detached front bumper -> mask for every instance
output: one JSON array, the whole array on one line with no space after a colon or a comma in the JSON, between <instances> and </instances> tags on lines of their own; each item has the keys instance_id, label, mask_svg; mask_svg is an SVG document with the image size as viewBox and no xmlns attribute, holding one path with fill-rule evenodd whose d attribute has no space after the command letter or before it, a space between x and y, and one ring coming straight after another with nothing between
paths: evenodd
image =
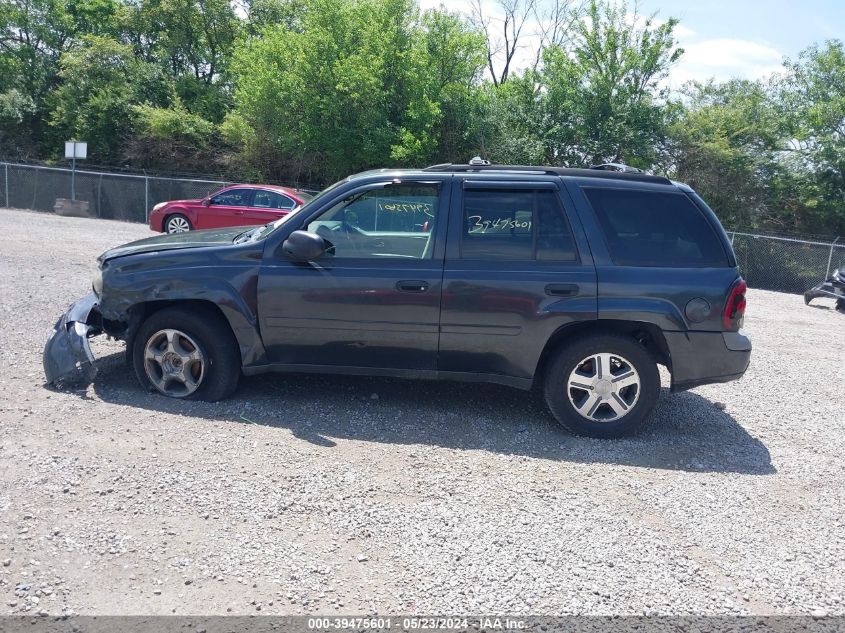
<instances>
[{"instance_id":1,"label":"detached front bumper","mask_svg":"<svg viewBox=\"0 0 845 633\"><path fill-rule=\"evenodd\" d=\"M102 322L98 309L98 297L92 293L73 304L57 322L49 336L43 352L43 365L47 384L60 385L70 384L86 386L93 381L97 371L94 365L94 358L87 338L102 332Z\"/></svg>"},{"instance_id":2,"label":"detached front bumper","mask_svg":"<svg viewBox=\"0 0 845 633\"><path fill-rule=\"evenodd\" d=\"M804 298L805 304L809 304L812 299L824 297L842 300L845 300L845 291L840 287L830 281L826 281L812 288L804 293Z\"/></svg>"}]
</instances>

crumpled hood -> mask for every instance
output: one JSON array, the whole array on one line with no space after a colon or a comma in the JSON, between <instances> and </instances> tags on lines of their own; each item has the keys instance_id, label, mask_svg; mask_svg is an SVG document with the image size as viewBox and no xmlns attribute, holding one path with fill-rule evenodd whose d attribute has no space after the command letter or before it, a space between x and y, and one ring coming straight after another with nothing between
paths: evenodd
<instances>
[{"instance_id":1,"label":"crumpled hood","mask_svg":"<svg viewBox=\"0 0 845 633\"><path fill-rule=\"evenodd\" d=\"M136 241L110 249L102 254L98 259L99 263L118 257L137 254L179 249L227 245L231 245L236 236L253 227L247 226L230 227L171 234L164 234Z\"/></svg>"}]
</instances>

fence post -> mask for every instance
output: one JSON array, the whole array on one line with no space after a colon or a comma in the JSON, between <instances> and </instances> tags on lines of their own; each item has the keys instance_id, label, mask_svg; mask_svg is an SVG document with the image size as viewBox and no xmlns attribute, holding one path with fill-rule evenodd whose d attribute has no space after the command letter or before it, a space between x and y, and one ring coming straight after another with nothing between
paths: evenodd
<instances>
[{"instance_id":1,"label":"fence post","mask_svg":"<svg viewBox=\"0 0 845 633\"><path fill-rule=\"evenodd\" d=\"M731 235L731 246L735 245L734 244L735 232L732 232Z\"/></svg>"},{"instance_id":2,"label":"fence post","mask_svg":"<svg viewBox=\"0 0 845 633\"><path fill-rule=\"evenodd\" d=\"M101 172L98 183L97 202L97 218L102 217L101 210L101 197L102 187L103 175Z\"/></svg>"},{"instance_id":3,"label":"fence post","mask_svg":"<svg viewBox=\"0 0 845 633\"><path fill-rule=\"evenodd\" d=\"M4 163L5 171L5 207L8 208L9 206L9 195L8 172L8 163Z\"/></svg>"},{"instance_id":4,"label":"fence post","mask_svg":"<svg viewBox=\"0 0 845 633\"><path fill-rule=\"evenodd\" d=\"M149 204L149 199L148 201L149 195L148 189L149 181L149 177L145 175L144 179L145 183L145 221L149 223L149 211L150 213Z\"/></svg>"},{"instance_id":5,"label":"fence post","mask_svg":"<svg viewBox=\"0 0 845 633\"><path fill-rule=\"evenodd\" d=\"M839 239L838 235L831 245L825 278L826 280L830 275L830 270L834 248Z\"/></svg>"}]
</instances>

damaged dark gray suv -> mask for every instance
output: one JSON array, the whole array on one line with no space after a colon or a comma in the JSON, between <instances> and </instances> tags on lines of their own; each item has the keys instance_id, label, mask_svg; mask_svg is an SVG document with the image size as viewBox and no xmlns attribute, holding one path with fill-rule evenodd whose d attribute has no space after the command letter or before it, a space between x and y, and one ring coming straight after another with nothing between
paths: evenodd
<instances>
[{"instance_id":1,"label":"damaged dark gray suv","mask_svg":"<svg viewBox=\"0 0 845 633\"><path fill-rule=\"evenodd\" d=\"M203 231L155 237L112 249L101 256L92 294L74 304L56 325L43 354L47 382L91 382L96 368L87 339L102 332L126 341L127 353L142 386L168 396L218 400L233 393L241 376L267 372L320 372L493 382L524 389L538 388L557 420L575 433L608 438L631 433L646 419L660 394L659 363L669 368L672 391L740 378L749 364L751 342L740 333L745 307L745 289L729 240L714 214L691 188L662 177L618 171L471 164L437 166L420 170L378 170L352 176L325 190L298 211L263 227Z\"/></svg>"}]
</instances>

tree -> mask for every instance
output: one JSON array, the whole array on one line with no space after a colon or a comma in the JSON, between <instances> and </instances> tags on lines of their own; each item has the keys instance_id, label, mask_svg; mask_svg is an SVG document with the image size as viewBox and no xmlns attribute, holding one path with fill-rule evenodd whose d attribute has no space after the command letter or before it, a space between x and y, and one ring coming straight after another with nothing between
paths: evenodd
<instances>
[{"instance_id":1,"label":"tree","mask_svg":"<svg viewBox=\"0 0 845 633\"><path fill-rule=\"evenodd\" d=\"M302 32L292 31L281 25L264 28L260 37L247 42L236 52L235 66L239 79L236 95L237 113L255 130L263 145L255 157L266 177L278 177L283 171L298 177L328 179L356 169L389 155L395 129L390 123L390 111L397 107L394 91L400 86L386 82L391 70L401 68L408 49L407 43L399 50L392 50L390 61L385 55L388 44L408 40L390 32L392 18L401 20L398 29L402 30L408 7L401 7L395 16L388 16L383 5L375 2L331 0L315 0L305 15ZM267 156L285 162L274 165L265 161Z\"/></svg>"},{"instance_id":2,"label":"tree","mask_svg":"<svg viewBox=\"0 0 845 633\"><path fill-rule=\"evenodd\" d=\"M778 225L777 215L770 192L771 179L778 169L778 154L785 145L786 126L770 87L762 81L734 80L723 84L713 82L688 84L684 89L685 107L677 110L677 117L670 127L669 161L674 177L691 185L706 199L727 226L738 228L755 228Z\"/></svg>"},{"instance_id":3,"label":"tree","mask_svg":"<svg viewBox=\"0 0 845 633\"><path fill-rule=\"evenodd\" d=\"M842 41L832 40L821 46L811 46L800 54L797 61L785 61L785 67L787 72L781 83L782 114L790 120L790 150L784 157L784 174L774 184L780 191L796 193L800 205L793 204L791 209L803 230L845 234L845 115L845 48Z\"/></svg>"},{"instance_id":4,"label":"tree","mask_svg":"<svg viewBox=\"0 0 845 633\"><path fill-rule=\"evenodd\" d=\"M25 123L30 120L36 110L34 101L27 95L16 88L12 88L0 93L0 155L11 157L23 157L28 158L30 153L33 149L29 128Z\"/></svg>"},{"instance_id":5,"label":"tree","mask_svg":"<svg viewBox=\"0 0 845 633\"><path fill-rule=\"evenodd\" d=\"M547 49L541 81L546 94L544 103L547 131L547 158L550 162L576 165L621 162L648 168L658 160L657 149L664 135L667 92L661 85L671 66L682 54L682 49L676 47L673 32L678 20L670 19L658 25L653 16L642 18L635 9L630 14L624 4L606 4L593 1L588 6L585 19L575 23L571 47L554 46Z\"/></svg>"},{"instance_id":6,"label":"tree","mask_svg":"<svg viewBox=\"0 0 845 633\"><path fill-rule=\"evenodd\" d=\"M514 74L506 83L497 85L488 82L481 89L476 112L474 129L477 142L477 153L484 158L500 164L523 164L534 165L547 163L542 112L543 95L539 87L539 77L537 73L529 70L521 74Z\"/></svg>"},{"instance_id":7,"label":"tree","mask_svg":"<svg viewBox=\"0 0 845 633\"><path fill-rule=\"evenodd\" d=\"M51 125L54 130L54 146L59 147L62 140L69 138L80 138L89 142L89 157L94 161L105 163L120 160L122 147L132 128L133 113L132 106L140 104L167 106L176 98L171 85L157 66L134 58L132 47L101 36L86 36L60 58L60 76L62 83L52 96L52 114Z\"/></svg>"},{"instance_id":8,"label":"tree","mask_svg":"<svg viewBox=\"0 0 845 633\"><path fill-rule=\"evenodd\" d=\"M466 160L475 145L473 118L478 98L477 86L485 65L485 47L483 34L455 14L439 10L429 10L423 15L419 24L415 25L408 85L408 104L405 111L399 115L401 121L400 140L392 147L392 157L407 164L419 164L443 161L455 162Z\"/></svg>"},{"instance_id":9,"label":"tree","mask_svg":"<svg viewBox=\"0 0 845 633\"><path fill-rule=\"evenodd\" d=\"M471 110L472 92L483 65L483 42L480 35L453 15L434 11L420 17L412 0L312 0L302 15L301 28L291 29L284 25L266 27L259 37L246 41L236 54L235 68L239 78L236 98L238 119L254 129L251 164L263 163L261 173L324 182L358 170L387 163L412 164L432 160L442 152L457 156L468 143L466 131ZM231 129L242 130L242 125L233 125ZM270 156L276 165L266 163Z\"/></svg>"},{"instance_id":10,"label":"tree","mask_svg":"<svg viewBox=\"0 0 845 633\"><path fill-rule=\"evenodd\" d=\"M124 4L121 9L122 41L132 45L136 56L148 62L158 64L174 81L177 93L187 110L219 123L231 105L231 100L228 71L236 43L242 30L242 24L228 0L143 0L135 4Z\"/></svg>"},{"instance_id":11,"label":"tree","mask_svg":"<svg viewBox=\"0 0 845 633\"><path fill-rule=\"evenodd\" d=\"M534 48L532 71L538 69L545 49L550 46L562 46L567 40L569 30L580 17L582 9L572 0L497 0L496 7L491 11L486 8L484 0L473 0L470 9L471 22L485 35L487 68L494 86L504 85L512 74L517 54L520 49L531 45L525 41L533 39Z\"/></svg>"},{"instance_id":12,"label":"tree","mask_svg":"<svg viewBox=\"0 0 845 633\"><path fill-rule=\"evenodd\" d=\"M67 11L64 3L57 0L8 0L0 5L0 54L5 60L4 65L13 69L16 75L7 77L4 88L19 87L38 103L53 86L58 67L57 63L61 54L67 47L73 34L74 21Z\"/></svg>"},{"instance_id":13,"label":"tree","mask_svg":"<svg viewBox=\"0 0 845 633\"><path fill-rule=\"evenodd\" d=\"M251 36L260 36L261 31L268 26L281 26L288 30L294 30L301 31L304 14L308 7L308 0L244 0L243 9L247 17L247 30Z\"/></svg>"}]
</instances>

